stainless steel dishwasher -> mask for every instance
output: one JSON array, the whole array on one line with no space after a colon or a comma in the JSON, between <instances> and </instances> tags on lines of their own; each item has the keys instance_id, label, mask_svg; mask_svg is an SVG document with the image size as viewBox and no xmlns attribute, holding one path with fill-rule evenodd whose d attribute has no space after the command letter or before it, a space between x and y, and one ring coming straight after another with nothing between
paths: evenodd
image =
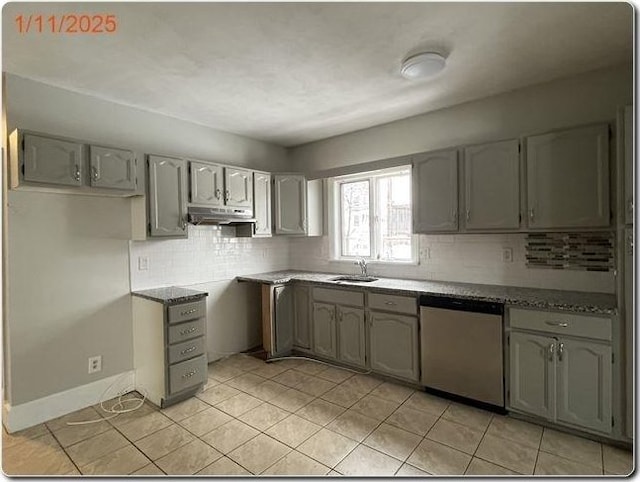
<instances>
[{"instance_id":1,"label":"stainless steel dishwasher","mask_svg":"<svg viewBox=\"0 0 640 482\"><path fill-rule=\"evenodd\" d=\"M422 384L432 389L497 407L504 408L503 339L503 319L504 305L497 303L422 295L420 299L421 377Z\"/></svg>"}]
</instances>

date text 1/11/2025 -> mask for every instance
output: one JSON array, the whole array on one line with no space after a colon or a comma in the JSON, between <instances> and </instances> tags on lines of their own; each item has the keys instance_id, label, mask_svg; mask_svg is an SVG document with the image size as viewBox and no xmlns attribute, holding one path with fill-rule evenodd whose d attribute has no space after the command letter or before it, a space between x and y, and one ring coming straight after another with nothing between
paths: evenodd
<instances>
[{"instance_id":1,"label":"date text 1/11/2025","mask_svg":"<svg viewBox=\"0 0 640 482\"><path fill-rule=\"evenodd\" d=\"M116 15L110 14L67 14L53 15L32 14L28 15L16 15L15 22L19 34L36 33L77 34L114 34L117 30L117 19Z\"/></svg>"}]
</instances>

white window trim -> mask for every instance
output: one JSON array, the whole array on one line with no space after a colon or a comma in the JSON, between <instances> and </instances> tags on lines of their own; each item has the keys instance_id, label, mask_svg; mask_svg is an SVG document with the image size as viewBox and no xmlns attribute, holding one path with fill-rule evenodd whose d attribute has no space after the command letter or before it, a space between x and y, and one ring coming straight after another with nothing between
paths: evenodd
<instances>
[{"instance_id":1,"label":"white window trim","mask_svg":"<svg viewBox=\"0 0 640 482\"><path fill-rule=\"evenodd\" d=\"M329 178L327 183L328 231L330 242L329 252L330 256L329 262L333 264L351 264L362 258L359 256L340 256L341 248L340 230L341 215L339 198L340 194L338 186L342 182L351 180L368 179L389 175L408 168L411 172L411 165L403 165L374 171L370 171ZM365 258L368 265L384 265L397 266L402 265L411 266L415 266L419 265L419 239L417 234L411 234L411 259L394 261L388 260L380 260L373 258ZM375 202L373 195L373 189L370 189L370 203ZM371 230L371 238L373 239L375 230Z\"/></svg>"}]
</instances>

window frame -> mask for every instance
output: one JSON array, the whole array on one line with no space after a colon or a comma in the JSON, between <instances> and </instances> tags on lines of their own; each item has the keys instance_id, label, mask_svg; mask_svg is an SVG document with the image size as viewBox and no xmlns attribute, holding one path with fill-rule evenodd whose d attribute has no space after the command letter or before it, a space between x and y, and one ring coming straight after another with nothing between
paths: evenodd
<instances>
[{"instance_id":1,"label":"window frame","mask_svg":"<svg viewBox=\"0 0 640 482\"><path fill-rule=\"evenodd\" d=\"M328 179L328 227L330 242L330 261L336 263L351 263L363 258L370 264L405 265L419 265L417 234L413 233L412 222L410 235L411 249L411 259L399 260L378 259L377 254L382 247L378 246L380 236L379 211L380 207L377 197L379 178L407 173L411 180L412 166L408 164L389 168L362 172L346 175L333 177ZM347 256L342 254L342 234L343 212L341 202L341 185L347 182L369 181L369 211L370 227L369 231L370 245L370 257L356 256ZM413 221L413 206L410 214Z\"/></svg>"}]
</instances>

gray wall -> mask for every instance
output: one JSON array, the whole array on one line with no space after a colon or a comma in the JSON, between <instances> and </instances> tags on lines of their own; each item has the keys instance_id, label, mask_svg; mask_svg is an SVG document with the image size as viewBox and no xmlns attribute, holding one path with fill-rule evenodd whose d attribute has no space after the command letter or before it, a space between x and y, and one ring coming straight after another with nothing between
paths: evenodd
<instances>
[{"instance_id":1,"label":"gray wall","mask_svg":"<svg viewBox=\"0 0 640 482\"><path fill-rule=\"evenodd\" d=\"M130 305L129 242L131 235L131 200L125 199L18 191L8 191L4 212L7 224L5 268L7 272L6 286L5 397L13 406L79 386L132 369L132 325ZM221 161L263 170L288 170L289 163L283 148L183 121L75 93L7 74L6 85L7 131L17 127L129 148L137 151ZM87 375L88 356L103 355L103 370L99 374ZM250 329L247 338L254 342L256 333ZM253 315L246 310L241 313L246 318Z\"/></svg>"},{"instance_id":2,"label":"gray wall","mask_svg":"<svg viewBox=\"0 0 640 482\"><path fill-rule=\"evenodd\" d=\"M633 88L632 70L630 66L621 66L616 68L596 71L578 76L522 89L459 105L422 115L292 148L290 154L295 169L310 172L318 171L459 145L506 139L548 130L600 121L615 121L617 107L631 103Z\"/></svg>"}]
</instances>

